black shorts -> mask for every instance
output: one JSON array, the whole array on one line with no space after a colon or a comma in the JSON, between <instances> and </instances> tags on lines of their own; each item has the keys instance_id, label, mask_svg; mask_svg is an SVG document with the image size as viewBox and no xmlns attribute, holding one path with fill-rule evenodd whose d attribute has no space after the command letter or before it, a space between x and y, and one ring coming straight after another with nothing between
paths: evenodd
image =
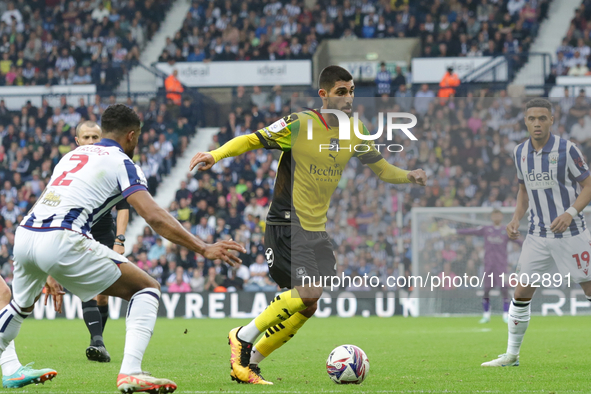
<instances>
[{"instance_id":1,"label":"black shorts","mask_svg":"<svg viewBox=\"0 0 591 394\"><path fill-rule=\"evenodd\" d=\"M115 237L113 231L109 231L111 232L97 233L99 234L93 234L94 239L101 244L106 246L111 249L114 247Z\"/></svg>"},{"instance_id":2,"label":"black shorts","mask_svg":"<svg viewBox=\"0 0 591 394\"><path fill-rule=\"evenodd\" d=\"M265 253L270 275L281 288L292 288L301 284L304 277L316 278L317 284L320 277L332 276L336 275L336 260L333 250L333 246L326 231L315 232L307 231L296 225L267 225L265 232Z\"/></svg>"}]
</instances>

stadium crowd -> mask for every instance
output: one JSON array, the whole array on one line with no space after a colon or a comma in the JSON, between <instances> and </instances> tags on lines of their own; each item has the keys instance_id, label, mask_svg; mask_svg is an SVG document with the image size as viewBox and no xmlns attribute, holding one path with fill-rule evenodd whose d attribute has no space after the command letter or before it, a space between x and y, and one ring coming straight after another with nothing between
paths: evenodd
<instances>
[{"instance_id":1,"label":"stadium crowd","mask_svg":"<svg viewBox=\"0 0 591 394\"><path fill-rule=\"evenodd\" d=\"M405 148L396 154L381 150L387 161L402 168L424 168L430 179L427 188L381 183L370 170L353 158L345 169L328 211L327 229L335 245L339 271L353 277L366 274L380 277L410 275L410 209L414 206L450 207L454 206L487 207L514 206L517 192L516 174L512 156L513 148L528 136L522 120L522 102L508 97L505 91L500 91L495 97L475 96L447 99L438 98L426 85L412 97L358 99L357 113L371 132L378 128L377 112L409 110L416 114L419 124L412 129L419 142L412 142L399 132L389 144L400 144ZM244 244L248 252L241 257L245 263L236 269L228 267L220 261L210 261L159 238L148 227L135 241L129 259L160 281L161 285L170 291L272 291L277 288L268 274L263 237L266 213L273 193L274 179L279 157L278 152L257 150L238 157L225 159L208 172L188 173L168 210L192 233L210 242L220 238L231 238ZM7 111L4 101L0 100L0 227L0 271L9 283L12 275L12 248L15 227L43 190L51 174L52 168L62 155L75 148L75 126L85 118L99 122L102 111L115 100L115 95L103 101L98 95L93 106L86 106L82 99L77 107L68 105L64 96L60 105L51 108L45 100L38 109L28 104L17 113ZM174 166L176 157L184 152L195 129L194 109L190 100L184 99L182 106L152 100L147 107L141 108L128 101L140 115L145 127L134 160L146 175L150 191L155 195L160 179ZM227 120L213 140L210 150L239 135L252 132L274 122L284 113L291 113L290 101L294 100L293 112L308 104L298 93L287 95L276 89L269 96L256 87L251 92L239 87ZM586 157L591 157L591 104L582 94L575 98L563 98L555 102L555 118L554 133L577 142ZM403 228L396 227L396 214L400 209L403 216ZM445 269L446 260L442 258L438 273ZM402 251L397 244L401 238ZM474 257L474 250L466 251Z\"/></svg>"},{"instance_id":2,"label":"stadium crowd","mask_svg":"<svg viewBox=\"0 0 591 394\"><path fill-rule=\"evenodd\" d=\"M591 48L589 44L591 41L591 15L591 1L585 0L575 12L575 15L571 21L569 28L561 44L556 51L556 58L553 67L553 74L557 76L565 75L574 76L580 76L591 75Z\"/></svg>"},{"instance_id":3,"label":"stadium crowd","mask_svg":"<svg viewBox=\"0 0 591 394\"><path fill-rule=\"evenodd\" d=\"M404 151L397 153L381 152L387 161L402 168L424 168L430 179L428 187L395 186L380 182L369 169L353 159L345 170L332 200L328 215L327 229L335 245L339 271L352 276L375 275L384 280L386 276L410 275L410 210L413 206L450 207L491 207L514 206L517 193L516 171L513 160L513 148L528 137L523 121L522 102L509 98L504 90L493 97L482 96L441 100L425 85L415 97L395 98L377 98L371 107L364 98L365 109L360 118L373 131L379 126L376 112L410 110L418 116L419 124L412 129L419 142L412 142L401 133L391 143L404 145ZM137 240L131 258L173 291L195 291L272 290L276 288L268 276L263 239L266 212L273 192L273 182L278 163L277 152L259 150L234 158L225 159L207 173L187 174L168 210L192 233L209 241L226 237L242 242L249 252L241 257L245 263L237 269L227 267L219 261L208 261L174 245L163 243L155 237L149 228ZM287 97L277 89L269 97L256 88L249 94L240 86L231 113L210 148L214 149L235 136L255 131L277 120L280 115L273 109L280 106L290 113L289 100L299 96ZM591 105L584 96L579 96L570 106L567 98L555 103L554 134L577 142L586 157L591 157L591 122ZM403 215L403 229L396 228L396 215L400 209ZM438 273L446 269L448 260L442 259L436 269ZM403 250L398 250L398 239L403 239ZM471 256L480 249L465 251ZM464 256L454 252L453 259Z\"/></svg>"},{"instance_id":4,"label":"stadium crowd","mask_svg":"<svg viewBox=\"0 0 591 394\"><path fill-rule=\"evenodd\" d=\"M250 0L241 2L194 0L181 28L173 37L169 37L159 61L210 61L310 59L321 41L326 38L349 40L368 38L418 37L422 40L423 56L445 57L452 56L475 56L505 54L518 54L526 51L537 32L540 21L546 16L549 0L470 1L446 0L435 2L430 1L388 0L319 0L311 10L300 0L281 1L277 0L264 1Z\"/></svg>"},{"instance_id":5,"label":"stadium crowd","mask_svg":"<svg viewBox=\"0 0 591 394\"><path fill-rule=\"evenodd\" d=\"M111 91L117 85L126 68L139 60L140 51L158 29L171 0L119 1L89 0L85 1L36 0L0 1L0 86L6 86L96 84L99 92Z\"/></svg>"},{"instance_id":6,"label":"stadium crowd","mask_svg":"<svg viewBox=\"0 0 591 394\"><path fill-rule=\"evenodd\" d=\"M69 105L64 95L59 104L51 107L45 99L39 108L28 103L19 111L13 112L7 109L5 100L0 98L0 247L0 273L10 284L12 276L12 251L16 226L40 196L51 176L53 168L63 155L76 148L75 138L77 125L84 120L91 120L100 123L101 114L111 104L115 103L115 95L103 100L97 94L94 105L87 105L82 98L77 106ZM168 173L174 164L176 157L186 149L189 139L195 132L196 119L192 101L184 100L181 106L174 105L170 100L166 103L158 103L154 98L146 108L140 108L129 99L127 105L135 109L143 123L143 132L133 160L141 167L147 178L150 191L156 194L156 187L162 176Z\"/></svg>"}]
</instances>

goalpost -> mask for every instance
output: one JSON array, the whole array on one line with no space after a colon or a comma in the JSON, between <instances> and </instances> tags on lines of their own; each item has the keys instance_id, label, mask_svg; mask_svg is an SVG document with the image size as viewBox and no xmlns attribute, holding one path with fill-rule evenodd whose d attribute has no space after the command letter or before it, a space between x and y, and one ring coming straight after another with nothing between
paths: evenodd
<instances>
[{"instance_id":1,"label":"goalpost","mask_svg":"<svg viewBox=\"0 0 591 394\"><path fill-rule=\"evenodd\" d=\"M449 229L474 228L493 224L489 217L494 208L476 207L416 207L411 210L412 276L433 281L433 276L442 275L443 272L474 279L473 285L478 277L482 282L483 274L483 238L476 236L454 235L449 234ZM416 298L420 315L437 315L478 314L482 313L481 301L484 287L471 286L463 281L461 286L423 287L415 287L409 297ZM572 283L568 287L566 281L553 283L551 287L538 289L532 307L532 312L545 314L554 313L559 315L563 313L578 314L591 312L589 303L585 298L579 285ZM515 271L521 248L518 244L510 242L508 246L508 267L509 274ZM492 312L498 314L502 312L502 301L499 289L492 289L490 297ZM504 215L501 227L505 227L511 219L515 207L504 207L499 209ZM529 210L520 223L521 240L527 235L529 226ZM583 212L588 227L591 226L591 206L587 206ZM510 289L510 296L514 292Z\"/></svg>"}]
</instances>

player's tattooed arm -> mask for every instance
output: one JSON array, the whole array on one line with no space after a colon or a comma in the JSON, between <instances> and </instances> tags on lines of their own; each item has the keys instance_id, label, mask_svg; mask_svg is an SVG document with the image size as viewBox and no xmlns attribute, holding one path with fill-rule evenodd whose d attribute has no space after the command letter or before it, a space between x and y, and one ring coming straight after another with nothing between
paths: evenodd
<instances>
[{"instance_id":1,"label":"player's tattooed arm","mask_svg":"<svg viewBox=\"0 0 591 394\"><path fill-rule=\"evenodd\" d=\"M134 193L127 197L127 200L155 231L160 235L170 241L178 245L183 246L194 252L198 253L211 260L220 259L230 265L238 264L242 262L232 251L247 253L243 246L231 240L227 241L221 241L214 244L206 244L204 241L188 232L169 212L158 205L147 191L142 190Z\"/></svg>"}]
</instances>

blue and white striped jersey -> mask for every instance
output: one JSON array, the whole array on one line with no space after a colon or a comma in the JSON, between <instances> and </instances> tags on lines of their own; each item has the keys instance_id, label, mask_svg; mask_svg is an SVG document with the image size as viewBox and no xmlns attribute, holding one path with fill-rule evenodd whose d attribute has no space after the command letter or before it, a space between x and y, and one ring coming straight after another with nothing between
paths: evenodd
<instances>
[{"instance_id":1,"label":"blue and white striped jersey","mask_svg":"<svg viewBox=\"0 0 591 394\"><path fill-rule=\"evenodd\" d=\"M585 162L579 149L571 142L551 134L547 143L539 152L535 151L530 138L516 147L513 153L519 182L525 184L529 199L530 220L529 234L549 238L558 238L574 236L579 234L587 228L584 217L581 213L573 219L569 228L563 233L554 233L549 229L555 218L561 215L574 203L580 192L580 182L589 176L589 168Z\"/></svg>"},{"instance_id":2,"label":"blue and white striped jersey","mask_svg":"<svg viewBox=\"0 0 591 394\"><path fill-rule=\"evenodd\" d=\"M91 237L90 229L103 215L110 211L112 207L125 198L138 191L147 190L147 181L141 169L132 162L117 142L109 139L103 139L98 144L82 146L68 153L59 161L45 190L32 209L19 225L37 231L49 231L59 229L69 229Z\"/></svg>"}]
</instances>

